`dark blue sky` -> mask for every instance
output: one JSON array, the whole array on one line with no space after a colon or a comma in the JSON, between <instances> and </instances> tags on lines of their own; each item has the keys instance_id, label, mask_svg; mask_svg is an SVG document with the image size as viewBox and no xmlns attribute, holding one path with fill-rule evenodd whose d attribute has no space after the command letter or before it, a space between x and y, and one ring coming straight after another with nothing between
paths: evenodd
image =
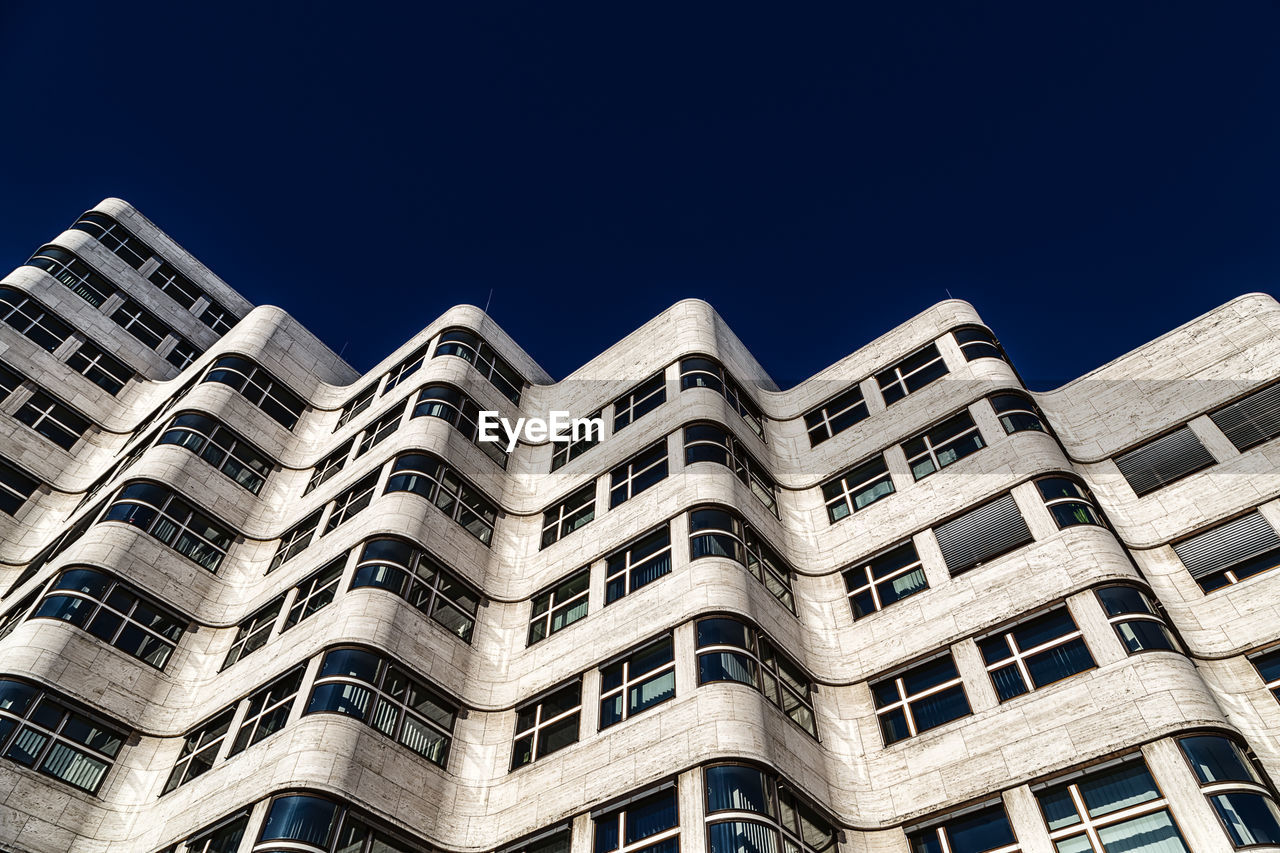
<instances>
[{"instance_id":1,"label":"dark blue sky","mask_svg":"<svg viewBox=\"0 0 1280 853\"><path fill-rule=\"evenodd\" d=\"M453 303L483 303L493 288L492 315L554 376L561 377L680 297L710 300L784 387L824 367L947 294L973 301L1036 388L1082 373L1244 291L1275 291L1280 269L1280 2L1110 2L1100 3L841 3L824 8L779 4L262 4L2 3L0 266L11 267L105 195L127 198L253 302L281 304L360 369L368 368Z\"/></svg>"}]
</instances>

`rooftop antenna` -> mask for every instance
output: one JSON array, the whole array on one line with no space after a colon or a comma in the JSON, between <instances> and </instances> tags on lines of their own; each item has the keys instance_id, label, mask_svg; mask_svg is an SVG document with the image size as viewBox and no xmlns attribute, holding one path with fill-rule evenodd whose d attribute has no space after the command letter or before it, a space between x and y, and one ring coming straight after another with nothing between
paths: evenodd
<instances>
[{"instance_id":1,"label":"rooftop antenna","mask_svg":"<svg viewBox=\"0 0 1280 853\"><path fill-rule=\"evenodd\" d=\"M488 314L489 309L494 291L492 287L489 292L488 299L486 300L486 304L484 308L484 313Z\"/></svg>"},{"instance_id":2,"label":"rooftop antenna","mask_svg":"<svg viewBox=\"0 0 1280 853\"><path fill-rule=\"evenodd\" d=\"M349 343L349 340L342 345L339 354L339 358L342 358Z\"/></svg>"},{"instance_id":3,"label":"rooftop antenna","mask_svg":"<svg viewBox=\"0 0 1280 853\"><path fill-rule=\"evenodd\" d=\"M948 299L952 299L954 298L950 292L948 288L944 288L945 293L946 292Z\"/></svg>"}]
</instances>

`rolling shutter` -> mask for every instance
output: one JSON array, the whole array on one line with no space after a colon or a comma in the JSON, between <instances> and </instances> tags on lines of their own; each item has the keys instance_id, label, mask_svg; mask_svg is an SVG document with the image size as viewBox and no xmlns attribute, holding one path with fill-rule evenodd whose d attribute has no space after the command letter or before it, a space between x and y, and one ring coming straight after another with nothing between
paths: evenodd
<instances>
[{"instance_id":1,"label":"rolling shutter","mask_svg":"<svg viewBox=\"0 0 1280 853\"><path fill-rule=\"evenodd\" d=\"M955 576L975 566L1032 540L1032 536L1011 495L1006 494L934 529L935 535L951 575Z\"/></svg>"},{"instance_id":2,"label":"rolling shutter","mask_svg":"<svg viewBox=\"0 0 1280 853\"><path fill-rule=\"evenodd\" d=\"M1231 567L1251 558L1280 547L1280 537L1261 515L1256 511L1172 546L1175 552L1195 579L1199 579Z\"/></svg>"},{"instance_id":3,"label":"rolling shutter","mask_svg":"<svg viewBox=\"0 0 1280 853\"><path fill-rule=\"evenodd\" d=\"M1203 446L1189 427L1184 426L1164 436L1115 458L1116 464L1137 495L1142 496L1186 475L1211 465L1216 461Z\"/></svg>"},{"instance_id":4,"label":"rolling shutter","mask_svg":"<svg viewBox=\"0 0 1280 853\"><path fill-rule=\"evenodd\" d=\"M1209 415L1213 421L1233 443L1238 450L1243 451L1258 445L1280 434L1280 383L1252 394Z\"/></svg>"}]
</instances>

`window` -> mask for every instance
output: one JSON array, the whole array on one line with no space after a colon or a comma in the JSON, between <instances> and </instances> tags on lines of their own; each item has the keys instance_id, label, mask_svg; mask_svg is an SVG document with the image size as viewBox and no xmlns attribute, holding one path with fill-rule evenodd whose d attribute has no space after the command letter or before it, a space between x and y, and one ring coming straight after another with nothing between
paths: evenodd
<instances>
[{"instance_id":1,"label":"window","mask_svg":"<svg viewBox=\"0 0 1280 853\"><path fill-rule=\"evenodd\" d=\"M856 385L819 407L805 414L804 419L811 447L814 447L867 418L869 414L860 385Z\"/></svg>"},{"instance_id":2,"label":"window","mask_svg":"<svg viewBox=\"0 0 1280 853\"><path fill-rule=\"evenodd\" d=\"M1169 812L1167 804L1140 755L1135 755L1115 763L1069 777L1064 781L1032 788L1058 853L1115 853L1119 851L1151 851L1155 853L1187 853L1188 849Z\"/></svg>"},{"instance_id":3,"label":"window","mask_svg":"<svg viewBox=\"0 0 1280 853\"><path fill-rule=\"evenodd\" d=\"M606 557L606 606L671 572L671 545L669 525L665 524L660 528L650 532Z\"/></svg>"},{"instance_id":4,"label":"window","mask_svg":"<svg viewBox=\"0 0 1280 853\"><path fill-rule=\"evenodd\" d=\"M424 344L396 365L388 372L386 381L381 392L386 394L418 370L423 364L429 344Z\"/></svg>"},{"instance_id":5,"label":"window","mask_svg":"<svg viewBox=\"0 0 1280 853\"><path fill-rule=\"evenodd\" d=\"M110 316L115 322L149 348L157 351L171 332L168 326L132 299L125 298Z\"/></svg>"},{"instance_id":6,"label":"window","mask_svg":"<svg viewBox=\"0 0 1280 853\"><path fill-rule=\"evenodd\" d=\"M443 332L438 339L432 357L451 355L459 357L470 363L501 393L515 404L519 403L521 391L525 383L523 377L497 355L489 345L477 335L464 329L451 329Z\"/></svg>"},{"instance_id":7,"label":"window","mask_svg":"<svg viewBox=\"0 0 1280 853\"><path fill-rule=\"evenodd\" d=\"M777 514L776 487L772 479L763 468L745 449L737 438L718 425L706 423L683 427L686 465L702 462L713 462L728 467L772 513Z\"/></svg>"},{"instance_id":8,"label":"window","mask_svg":"<svg viewBox=\"0 0 1280 853\"><path fill-rule=\"evenodd\" d=\"M156 443L177 445L191 451L252 494L258 494L273 467L263 454L246 442L235 433L212 418L201 414L185 413L175 417Z\"/></svg>"},{"instance_id":9,"label":"window","mask_svg":"<svg viewBox=\"0 0 1280 853\"><path fill-rule=\"evenodd\" d=\"M334 476L343 469L350 453L354 440L349 440L336 450L321 460L315 467L303 492L304 496Z\"/></svg>"},{"instance_id":10,"label":"window","mask_svg":"<svg viewBox=\"0 0 1280 853\"><path fill-rule=\"evenodd\" d=\"M249 814L242 812L218 822L215 826L200 831L187 840L183 849L185 853L236 853L248 825ZM176 845L167 849L161 853L176 853Z\"/></svg>"},{"instance_id":11,"label":"window","mask_svg":"<svg viewBox=\"0 0 1280 853\"><path fill-rule=\"evenodd\" d=\"M882 453L857 466L821 486L830 524L834 523L894 492L895 488Z\"/></svg>"},{"instance_id":12,"label":"window","mask_svg":"<svg viewBox=\"0 0 1280 853\"><path fill-rule=\"evenodd\" d=\"M1032 541L1032 536L1011 494L1006 494L967 512L959 517L934 528L934 532L948 569L953 577Z\"/></svg>"},{"instance_id":13,"label":"window","mask_svg":"<svg viewBox=\"0 0 1280 853\"><path fill-rule=\"evenodd\" d=\"M25 378L7 366L0 362L0 402L8 399L9 395L19 388Z\"/></svg>"},{"instance_id":14,"label":"window","mask_svg":"<svg viewBox=\"0 0 1280 853\"><path fill-rule=\"evenodd\" d=\"M931 343L894 365L876 374L876 378L886 405L890 405L946 375L949 371L936 345Z\"/></svg>"},{"instance_id":15,"label":"window","mask_svg":"<svg viewBox=\"0 0 1280 853\"><path fill-rule=\"evenodd\" d=\"M604 729L675 697L675 673L673 637L669 634L599 668L601 684L600 717L600 729Z\"/></svg>"},{"instance_id":16,"label":"window","mask_svg":"<svg viewBox=\"0 0 1280 853\"><path fill-rule=\"evenodd\" d=\"M232 328L238 319L231 311L215 303L210 303L199 316L199 319L217 335L223 335ZM168 265L162 264L160 269L151 276L153 281L157 278L159 273Z\"/></svg>"},{"instance_id":17,"label":"window","mask_svg":"<svg viewBox=\"0 0 1280 853\"><path fill-rule=\"evenodd\" d=\"M528 635L528 645L532 645L541 640L586 617L588 612L589 569L582 569L550 589L533 597Z\"/></svg>"},{"instance_id":18,"label":"window","mask_svg":"<svg viewBox=\"0 0 1280 853\"><path fill-rule=\"evenodd\" d=\"M346 557L342 556L335 559L317 572L312 574L295 587L295 596L281 630L282 632L305 620L333 601L344 569Z\"/></svg>"},{"instance_id":19,"label":"window","mask_svg":"<svg viewBox=\"0 0 1280 853\"><path fill-rule=\"evenodd\" d=\"M1271 526L1259 512L1255 511L1173 545L1174 551L1203 590L1207 592L1238 583L1247 578L1280 565L1280 538Z\"/></svg>"},{"instance_id":20,"label":"window","mask_svg":"<svg viewBox=\"0 0 1280 853\"><path fill-rule=\"evenodd\" d=\"M780 776L742 764L717 764L704 768L709 853L740 853L747 851L802 853L824 853L837 851L836 833L832 824L820 814L812 802Z\"/></svg>"},{"instance_id":21,"label":"window","mask_svg":"<svg viewBox=\"0 0 1280 853\"><path fill-rule=\"evenodd\" d=\"M64 449L69 450L91 425L89 421L43 391L37 391L19 408L14 417L41 435Z\"/></svg>"},{"instance_id":22,"label":"window","mask_svg":"<svg viewBox=\"0 0 1280 853\"><path fill-rule=\"evenodd\" d=\"M491 543L498 512L495 505L478 490L463 480L450 466L433 456L423 453L408 453L396 458L384 493L403 491L413 492L425 498L487 546Z\"/></svg>"},{"instance_id":23,"label":"window","mask_svg":"<svg viewBox=\"0 0 1280 853\"><path fill-rule=\"evenodd\" d=\"M1268 688L1276 699L1280 701L1280 647L1263 653L1254 655L1250 659ZM5 634L0 629L0 638Z\"/></svg>"},{"instance_id":24,"label":"window","mask_svg":"<svg viewBox=\"0 0 1280 853\"><path fill-rule=\"evenodd\" d=\"M175 333L169 333L175 339L175 343L166 356L166 360L180 370L184 369L198 358L201 352L195 345Z\"/></svg>"},{"instance_id":25,"label":"window","mask_svg":"<svg viewBox=\"0 0 1280 853\"><path fill-rule=\"evenodd\" d=\"M264 369L248 359L238 356L225 356L217 359L202 381L220 383L232 387L287 429L293 430L305 407L301 399Z\"/></svg>"},{"instance_id":26,"label":"window","mask_svg":"<svg viewBox=\"0 0 1280 853\"><path fill-rule=\"evenodd\" d=\"M1060 606L976 642L980 650L999 699L1003 702L1090 669L1096 665L1079 629L1065 606Z\"/></svg>"},{"instance_id":27,"label":"window","mask_svg":"<svg viewBox=\"0 0 1280 853\"><path fill-rule=\"evenodd\" d=\"M53 246L46 246L41 249L26 264L44 270L74 293L95 307L100 307L103 303L117 292L113 285L72 252Z\"/></svg>"},{"instance_id":28,"label":"window","mask_svg":"<svg viewBox=\"0 0 1280 853\"><path fill-rule=\"evenodd\" d=\"M213 766L232 724L236 708L232 706L186 735L180 755L161 792L161 796L169 793L181 785L204 774Z\"/></svg>"},{"instance_id":29,"label":"window","mask_svg":"<svg viewBox=\"0 0 1280 853\"><path fill-rule=\"evenodd\" d=\"M866 561L844 570L843 575L854 620L865 617L909 596L928 588L927 580L913 541L909 539L867 559Z\"/></svg>"},{"instance_id":30,"label":"window","mask_svg":"<svg viewBox=\"0 0 1280 853\"><path fill-rule=\"evenodd\" d=\"M542 698L518 708L512 762L513 770L531 763L578 741L581 704L581 679L577 679Z\"/></svg>"},{"instance_id":31,"label":"window","mask_svg":"<svg viewBox=\"0 0 1280 853\"><path fill-rule=\"evenodd\" d=\"M277 795L271 802L258 842L252 849L257 853L269 853L283 849L276 842L299 842L287 846L291 850L318 850L324 853L423 853L432 849L425 845L407 842L392 834L376 829L372 821L365 818L354 809L323 797L300 794Z\"/></svg>"},{"instance_id":32,"label":"window","mask_svg":"<svg viewBox=\"0 0 1280 853\"><path fill-rule=\"evenodd\" d=\"M1280 814L1268 783L1239 744L1225 736L1204 734L1179 738L1178 744L1190 764L1205 795L1214 808L1235 848L1280 844Z\"/></svg>"},{"instance_id":33,"label":"window","mask_svg":"<svg viewBox=\"0 0 1280 853\"><path fill-rule=\"evenodd\" d=\"M190 309L200 297L205 294L198 287L186 277L179 273L172 265L163 262L149 275L149 280L159 289L184 307Z\"/></svg>"},{"instance_id":34,"label":"window","mask_svg":"<svg viewBox=\"0 0 1280 853\"><path fill-rule=\"evenodd\" d=\"M499 853L570 853L571 845L571 830L567 827L561 828L557 827L538 832L532 836L521 841L504 847Z\"/></svg>"},{"instance_id":35,"label":"window","mask_svg":"<svg viewBox=\"0 0 1280 853\"><path fill-rule=\"evenodd\" d=\"M969 326L954 329L952 333L967 361L971 362L983 358L992 358L1007 360L1000 346L991 330L981 326Z\"/></svg>"},{"instance_id":36,"label":"window","mask_svg":"<svg viewBox=\"0 0 1280 853\"><path fill-rule=\"evenodd\" d=\"M1029 397L1020 393L1006 392L988 398L1007 435L1022 431L1048 432L1039 409Z\"/></svg>"},{"instance_id":37,"label":"window","mask_svg":"<svg viewBox=\"0 0 1280 853\"><path fill-rule=\"evenodd\" d=\"M71 334L71 329L64 321L19 290L7 287L0 287L0 319L49 352L55 351Z\"/></svg>"},{"instance_id":38,"label":"window","mask_svg":"<svg viewBox=\"0 0 1280 853\"><path fill-rule=\"evenodd\" d=\"M764 441L765 435L762 416L739 386L717 361L702 357L683 358L680 363L681 391L697 387L711 388L721 394L735 411L741 416L755 434Z\"/></svg>"},{"instance_id":39,"label":"window","mask_svg":"<svg viewBox=\"0 0 1280 853\"><path fill-rule=\"evenodd\" d=\"M363 430L355 455L357 459L391 435L398 429L403 413L407 405L407 401L403 401L400 405L385 413Z\"/></svg>"},{"instance_id":40,"label":"window","mask_svg":"<svg viewBox=\"0 0 1280 853\"><path fill-rule=\"evenodd\" d=\"M6 460L0 457L0 510L13 517L40 485L39 481L19 470Z\"/></svg>"},{"instance_id":41,"label":"window","mask_svg":"<svg viewBox=\"0 0 1280 853\"><path fill-rule=\"evenodd\" d=\"M163 670L184 633L188 620L145 596L129 585L98 571L86 568L76 568L62 572L47 589L44 596L30 618L55 620L70 623L114 647L159 669Z\"/></svg>"},{"instance_id":42,"label":"window","mask_svg":"<svg viewBox=\"0 0 1280 853\"><path fill-rule=\"evenodd\" d=\"M420 678L410 674L397 664L374 652L358 648L340 648L326 652L305 713L338 713L356 718L441 767L446 765L457 708Z\"/></svg>"},{"instance_id":43,"label":"window","mask_svg":"<svg viewBox=\"0 0 1280 853\"><path fill-rule=\"evenodd\" d=\"M1280 435L1280 384L1276 384L1253 393L1210 414L1211 419L1239 451L1243 452Z\"/></svg>"},{"instance_id":44,"label":"window","mask_svg":"<svg viewBox=\"0 0 1280 853\"><path fill-rule=\"evenodd\" d=\"M377 392L377 383L375 382L361 391L344 405L334 429L336 431L345 425L353 418L369 408Z\"/></svg>"},{"instance_id":45,"label":"window","mask_svg":"<svg viewBox=\"0 0 1280 853\"><path fill-rule=\"evenodd\" d=\"M1144 592L1136 587L1127 585L1111 585L1098 588L1096 593L1114 629L1130 655L1145 651L1158 650L1180 651L1179 646L1151 598Z\"/></svg>"},{"instance_id":46,"label":"window","mask_svg":"<svg viewBox=\"0 0 1280 853\"><path fill-rule=\"evenodd\" d=\"M667 439L663 438L611 471L610 507L614 508L668 477Z\"/></svg>"},{"instance_id":47,"label":"window","mask_svg":"<svg viewBox=\"0 0 1280 853\"><path fill-rule=\"evenodd\" d=\"M227 757L233 756L261 741L282 728L287 722L296 696L301 684L306 665L301 664L257 691L249 697L247 710Z\"/></svg>"},{"instance_id":48,"label":"window","mask_svg":"<svg viewBox=\"0 0 1280 853\"><path fill-rule=\"evenodd\" d=\"M0 617L0 641L8 636L25 618L42 592L42 588L37 588L24 598L17 604Z\"/></svg>"},{"instance_id":49,"label":"window","mask_svg":"<svg viewBox=\"0 0 1280 853\"><path fill-rule=\"evenodd\" d=\"M871 689L882 734L886 746L913 736L951 721L970 715L971 711L962 682L951 655L948 651L940 656L914 666L898 674L872 683Z\"/></svg>"},{"instance_id":50,"label":"window","mask_svg":"<svg viewBox=\"0 0 1280 853\"><path fill-rule=\"evenodd\" d=\"M964 411L905 442L902 446L915 480L918 481L943 468L985 447L981 434L968 411Z\"/></svg>"},{"instance_id":51,"label":"window","mask_svg":"<svg viewBox=\"0 0 1280 853\"><path fill-rule=\"evenodd\" d=\"M100 522L120 522L138 527L202 567L216 573L232 542L231 534L191 507L187 502L164 487L154 483L138 481L127 485L119 492Z\"/></svg>"},{"instance_id":52,"label":"window","mask_svg":"<svg viewBox=\"0 0 1280 853\"><path fill-rule=\"evenodd\" d=\"M286 597L282 594L252 614L240 623L221 668L226 669L253 652L265 645L271 634Z\"/></svg>"},{"instance_id":53,"label":"window","mask_svg":"<svg viewBox=\"0 0 1280 853\"><path fill-rule=\"evenodd\" d=\"M666 389L664 371L659 371L652 376L613 402L613 434L617 432L640 418L666 401Z\"/></svg>"},{"instance_id":54,"label":"window","mask_svg":"<svg viewBox=\"0 0 1280 853\"><path fill-rule=\"evenodd\" d=\"M401 540L384 538L371 540L363 547L350 588L373 587L387 590L401 597L454 635L470 643L480 596L457 578L455 574L421 549Z\"/></svg>"},{"instance_id":55,"label":"window","mask_svg":"<svg viewBox=\"0 0 1280 853\"><path fill-rule=\"evenodd\" d=\"M22 681L5 678L0 680L0 748L4 757L92 794L96 794L110 769L126 737L124 728L81 710L79 706L53 692Z\"/></svg>"},{"instance_id":56,"label":"window","mask_svg":"<svg viewBox=\"0 0 1280 853\"><path fill-rule=\"evenodd\" d=\"M1183 477L1214 464L1215 460L1189 427L1184 426L1114 458L1115 463L1137 496L1141 497Z\"/></svg>"},{"instance_id":57,"label":"window","mask_svg":"<svg viewBox=\"0 0 1280 853\"><path fill-rule=\"evenodd\" d=\"M930 821L927 826L907 831L911 853L1011 853L1020 849L1002 803L997 801L949 815L939 821Z\"/></svg>"},{"instance_id":58,"label":"window","mask_svg":"<svg viewBox=\"0 0 1280 853\"><path fill-rule=\"evenodd\" d=\"M85 214L71 226L70 230L78 230L89 234L94 237L106 248L116 254L134 269L139 269L156 254L149 247L113 218L105 214L92 211Z\"/></svg>"},{"instance_id":59,"label":"window","mask_svg":"<svg viewBox=\"0 0 1280 853\"><path fill-rule=\"evenodd\" d=\"M555 442L552 458L551 471L555 471L595 446L602 440L603 423L602 418L602 410L598 410L586 418L599 426L595 428L590 427L580 430L576 436L572 429L569 434L569 442ZM485 442L486 446L499 447L497 442Z\"/></svg>"},{"instance_id":60,"label":"window","mask_svg":"<svg viewBox=\"0 0 1280 853\"><path fill-rule=\"evenodd\" d=\"M83 375L112 395L117 394L135 375L132 369L113 357L108 355L93 343L86 341L81 343L79 349L68 358L67 363L71 369Z\"/></svg>"},{"instance_id":61,"label":"window","mask_svg":"<svg viewBox=\"0 0 1280 853\"><path fill-rule=\"evenodd\" d=\"M317 510L309 516L282 535L276 551L267 569L268 574L306 549L312 543L320 518L321 510Z\"/></svg>"},{"instance_id":62,"label":"window","mask_svg":"<svg viewBox=\"0 0 1280 853\"><path fill-rule=\"evenodd\" d=\"M714 617L697 620L696 626L699 672L699 684L728 681L749 685L763 693L767 699L810 735L817 738L812 699L811 681L801 668L780 652L764 633L734 618Z\"/></svg>"},{"instance_id":63,"label":"window","mask_svg":"<svg viewBox=\"0 0 1280 853\"><path fill-rule=\"evenodd\" d=\"M505 468L508 460L508 455L500 442L480 442L478 422L479 408L471 398L456 388L444 385L428 385L421 389L411 414L412 418L427 416L439 418L451 424L498 465Z\"/></svg>"},{"instance_id":64,"label":"window","mask_svg":"<svg viewBox=\"0 0 1280 853\"><path fill-rule=\"evenodd\" d=\"M723 557L736 561L745 568L791 611L795 612L794 599L789 580L794 571L778 554L757 535L756 531L739 516L729 509L716 507L699 507L690 511L690 535L691 559L696 560L705 557Z\"/></svg>"},{"instance_id":65,"label":"window","mask_svg":"<svg viewBox=\"0 0 1280 853\"><path fill-rule=\"evenodd\" d=\"M595 482L592 481L571 494L560 503L548 509L544 513L541 548L545 548L592 521L595 516Z\"/></svg>"},{"instance_id":66,"label":"window","mask_svg":"<svg viewBox=\"0 0 1280 853\"><path fill-rule=\"evenodd\" d=\"M1073 479L1064 477L1050 477L1037 480L1036 485L1050 513L1060 529L1081 525L1103 526L1091 495L1085 487Z\"/></svg>"},{"instance_id":67,"label":"window","mask_svg":"<svg viewBox=\"0 0 1280 853\"><path fill-rule=\"evenodd\" d=\"M370 505L381 471L375 470L338 496L333 502L324 530L325 535Z\"/></svg>"},{"instance_id":68,"label":"window","mask_svg":"<svg viewBox=\"0 0 1280 853\"><path fill-rule=\"evenodd\" d=\"M593 813L593 853L679 853L679 818L675 784L667 784L656 791L634 796L604 812Z\"/></svg>"}]
</instances>

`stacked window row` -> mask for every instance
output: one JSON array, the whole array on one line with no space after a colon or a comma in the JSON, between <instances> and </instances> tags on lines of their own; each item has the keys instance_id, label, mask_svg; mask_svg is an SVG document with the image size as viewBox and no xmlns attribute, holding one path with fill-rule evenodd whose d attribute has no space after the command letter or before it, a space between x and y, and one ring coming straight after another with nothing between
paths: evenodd
<instances>
[{"instance_id":1,"label":"stacked window row","mask_svg":"<svg viewBox=\"0 0 1280 853\"><path fill-rule=\"evenodd\" d=\"M53 353L73 371L85 377L114 396L136 375L132 368L102 350L99 346L77 334L67 322L22 291L8 287L0 287L0 320L49 353Z\"/></svg>"}]
</instances>

